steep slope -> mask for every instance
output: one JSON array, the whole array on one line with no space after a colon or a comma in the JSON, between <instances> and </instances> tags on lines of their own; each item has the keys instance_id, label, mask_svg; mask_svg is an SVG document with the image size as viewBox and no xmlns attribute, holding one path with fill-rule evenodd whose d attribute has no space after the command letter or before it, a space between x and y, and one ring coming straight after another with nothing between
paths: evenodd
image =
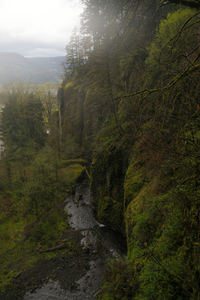
<instances>
[{"instance_id":1,"label":"steep slope","mask_svg":"<svg viewBox=\"0 0 200 300\"><path fill-rule=\"evenodd\" d=\"M99 1L87 1L85 16L85 30L93 34L97 38L86 62L78 60L76 64L71 65L71 74L67 73L59 94L62 116L62 156L82 155L91 161L90 170L91 186L96 214L99 220L126 236L128 249L127 258L116 261L109 266L105 282L99 299L138 299L143 300L164 299L169 300L200 299L199 288L200 273L199 266L200 241L199 230L200 219L199 200L200 165L199 161L200 129L199 90L199 38L199 11L172 6L166 6L163 10L155 5L155 1L144 1L135 8L133 1L127 1L125 5L110 1L99 6ZM97 28L91 25L95 18L99 18Z\"/></svg>"}]
</instances>

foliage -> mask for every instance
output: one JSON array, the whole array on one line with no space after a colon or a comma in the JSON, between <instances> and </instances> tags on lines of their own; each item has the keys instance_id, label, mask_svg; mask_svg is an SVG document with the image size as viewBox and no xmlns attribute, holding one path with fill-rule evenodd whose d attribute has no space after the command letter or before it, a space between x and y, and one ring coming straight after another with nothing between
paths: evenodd
<instances>
[{"instance_id":1,"label":"foliage","mask_svg":"<svg viewBox=\"0 0 200 300\"><path fill-rule=\"evenodd\" d=\"M66 74L63 86L62 102L63 130L67 146L68 134L81 147L81 151L87 159L92 161L90 169L92 193L97 216L102 221L118 231L125 233L125 225L128 250L128 261L114 262L109 270L100 295L100 299L199 299L198 283L199 279L199 235L198 231L199 219L199 65L199 11L192 9L198 6L197 1L168 1L175 3L181 3L188 6L174 5L164 2L160 5L160 1L103 1L89 0L84 2L85 8L82 18L82 27L79 41L85 36L90 36L91 47L83 63L76 67L70 75ZM81 54L81 45L77 40L76 44ZM70 124L64 125L70 120Z\"/></svg>"},{"instance_id":2,"label":"foliage","mask_svg":"<svg viewBox=\"0 0 200 300\"><path fill-rule=\"evenodd\" d=\"M109 261L106 272L105 279L106 280L102 287L102 291L98 297L98 299L105 300L115 300L119 299L122 300L133 299L133 297L137 294L138 286L137 280L136 277L137 270L134 268L133 264L131 264L125 259L120 258L115 261Z\"/></svg>"},{"instance_id":3,"label":"foliage","mask_svg":"<svg viewBox=\"0 0 200 300\"><path fill-rule=\"evenodd\" d=\"M146 61L147 66L149 74L147 73L151 82L157 81L156 82L157 85L163 84L162 85L166 84L167 80L175 76L185 68L191 65L195 58L198 54L197 43L194 37L197 33L199 29L199 18L197 14L190 9L180 9L172 13L169 13L166 19L162 20L159 26L159 28L149 50L149 55ZM169 66L169 60L171 65Z\"/></svg>"},{"instance_id":4,"label":"foliage","mask_svg":"<svg viewBox=\"0 0 200 300\"><path fill-rule=\"evenodd\" d=\"M46 140L43 129L41 102L30 94L14 96L7 105L3 118L7 156L2 167L8 178L1 183L2 223L0 229L5 254L7 250L14 252L25 231L27 239L24 246L27 252L35 245L39 247L52 246L52 240L59 240L65 227L62 219L54 210L66 189L73 189L75 183L85 169L84 161L79 161L80 157L90 163L89 175L91 180L91 188L96 214L99 220L126 236L128 252L127 259L117 259L108 265L107 273L99 299L164 299L168 300L199 299L199 251L200 247L199 238L199 179L200 108L199 101L199 11L193 10L198 1L169 1L188 5L187 9L166 3L160 6L160 1L110 1L84 0L85 9L82 18L81 33L75 32L66 48L67 52L65 77L58 91L58 109L52 107L51 120L51 133ZM4 285L14 276L17 268L9 268L4 264ZM16 241L10 233L15 224ZM30 118L30 108L39 113ZM18 168L23 157L23 172ZM48 146L42 150L45 140ZM29 99L26 104L23 97ZM49 209L46 216L45 208ZM6 225L9 230L5 232Z\"/></svg>"},{"instance_id":5,"label":"foliage","mask_svg":"<svg viewBox=\"0 0 200 300\"><path fill-rule=\"evenodd\" d=\"M57 246L64 241L69 245L68 252L71 249L70 242L64 239L64 234L68 229L67 216L63 209L63 201L68 192L72 192L76 181L82 173L84 168L79 162L83 164L84 160L69 161L67 165L60 161L57 153L57 149L51 147L49 142L46 138L43 119L43 108L41 100L34 94L21 91L9 94L7 103L3 112L3 122L2 126L3 130L5 147L6 147L5 156L1 159L0 166L1 171L0 176L0 237L1 243L0 248L0 293L8 288L12 288L12 281L20 274L31 267L35 262L41 259L48 259L57 253L45 253L46 249Z\"/></svg>"},{"instance_id":6,"label":"foliage","mask_svg":"<svg viewBox=\"0 0 200 300\"><path fill-rule=\"evenodd\" d=\"M43 120L43 108L39 98L35 97L35 95L25 92L21 91L20 93L15 92L9 95L9 99L3 111L2 120L2 130L3 136L5 143L7 156L8 160L30 160L31 154L39 149L44 145L45 137L44 127Z\"/></svg>"}]
</instances>

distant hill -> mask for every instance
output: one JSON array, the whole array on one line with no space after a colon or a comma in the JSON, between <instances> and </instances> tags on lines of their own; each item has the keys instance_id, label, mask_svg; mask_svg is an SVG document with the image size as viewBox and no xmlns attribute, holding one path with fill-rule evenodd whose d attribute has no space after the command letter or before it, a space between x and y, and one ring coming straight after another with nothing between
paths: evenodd
<instances>
[{"instance_id":1,"label":"distant hill","mask_svg":"<svg viewBox=\"0 0 200 300\"><path fill-rule=\"evenodd\" d=\"M62 78L63 72L63 68L62 64L64 61L65 57L49 57L31 58L27 58L15 53L0 53L0 84L8 83L9 82L19 80L25 81L31 83L38 84L48 82L59 82Z\"/></svg>"}]
</instances>

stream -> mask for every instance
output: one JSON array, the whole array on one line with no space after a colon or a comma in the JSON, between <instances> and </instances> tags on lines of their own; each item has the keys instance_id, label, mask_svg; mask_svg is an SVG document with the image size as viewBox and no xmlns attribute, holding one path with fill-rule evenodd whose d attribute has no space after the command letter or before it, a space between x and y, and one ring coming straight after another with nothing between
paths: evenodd
<instances>
[{"instance_id":1,"label":"stream","mask_svg":"<svg viewBox=\"0 0 200 300\"><path fill-rule=\"evenodd\" d=\"M105 266L106 260L123 254L123 249L120 248L121 242L114 232L113 232L104 225L97 222L94 216L94 211L92 207L92 203L89 185L89 180L87 178L77 186L74 194L68 197L65 201L65 210L69 216L69 224L74 231L79 232L81 236L80 241L81 246L87 254L88 259L86 268L82 272L80 277L75 281L74 288L69 287L64 289L60 286L59 281L54 281L51 279L40 288L31 293L31 292L26 293L24 300L67 300L94 300L98 294L104 278Z\"/></svg>"}]
</instances>

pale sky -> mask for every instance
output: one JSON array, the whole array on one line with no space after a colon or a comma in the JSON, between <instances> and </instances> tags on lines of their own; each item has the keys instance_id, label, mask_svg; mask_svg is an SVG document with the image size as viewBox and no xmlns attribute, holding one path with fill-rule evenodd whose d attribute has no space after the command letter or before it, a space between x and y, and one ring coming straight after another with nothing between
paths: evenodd
<instances>
[{"instance_id":1,"label":"pale sky","mask_svg":"<svg viewBox=\"0 0 200 300\"><path fill-rule=\"evenodd\" d=\"M41 56L56 56L65 55L65 47L74 27L79 25L79 18L82 11L81 0L0 0L0 52L13 52L28 56L36 57Z\"/></svg>"}]
</instances>

